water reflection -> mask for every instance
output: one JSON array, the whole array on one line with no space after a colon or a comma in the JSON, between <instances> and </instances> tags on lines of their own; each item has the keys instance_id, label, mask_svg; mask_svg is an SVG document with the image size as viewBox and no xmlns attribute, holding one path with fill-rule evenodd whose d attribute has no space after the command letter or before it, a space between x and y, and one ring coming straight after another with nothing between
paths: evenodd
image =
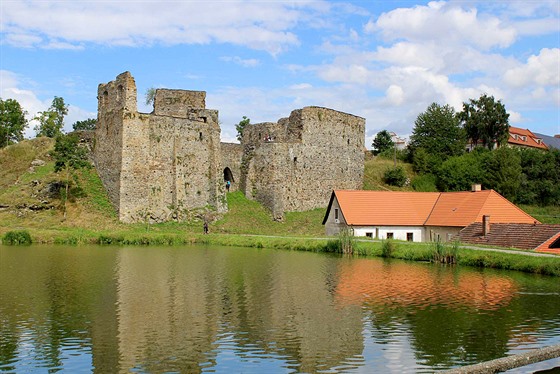
<instances>
[{"instance_id":1,"label":"water reflection","mask_svg":"<svg viewBox=\"0 0 560 374\"><path fill-rule=\"evenodd\" d=\"M344 258L297 252L223 248L95 248L41 247L13 248L0 246L0 371L11 372L33 371L41 368L100 372L299 372L375 370L407 372L446 368L498 357L517 351L547 344L560 343L560 288L557 279L512 273L481 271L371 259Z\"/></svg>"}]
</instances>

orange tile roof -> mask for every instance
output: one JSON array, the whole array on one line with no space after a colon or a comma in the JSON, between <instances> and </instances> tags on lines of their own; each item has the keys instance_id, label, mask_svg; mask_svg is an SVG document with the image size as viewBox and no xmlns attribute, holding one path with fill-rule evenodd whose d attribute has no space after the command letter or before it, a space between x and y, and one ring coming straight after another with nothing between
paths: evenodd
<instances>
[{"instance_id":1,"label":"orange tile roof","mask_svg":"<svg viewBox=\"0 0 560 374\"><path fill-rule=\"evenodd\" d=\"M414 192L382 191L340 190L334 192L342 213L347 224L352 225L423 225L438 198L441 193L425 192Z\"/></svg>"},{"instance_id":2,"label":"orange tile roof","mask_svg":"<svg viewBox=\"0 0 560 374\"><path fill-rule=\"evenodd\" d=\"M463 227L475 222L481 222L483 215L490 215L493 223L532 223L539 222L493 190L487 190L475 192L415 192L336 190L332 194L327 215L335 196L347 225L362 226L378 225L389 226L444 226Z\"/></svg>"},{"instance_id":3,"label":"orange tile roof","mask_svg":"<svg viewBox=\"0 0 560 374\"><path fill-rule=\"evenodd\" d=\"M510 126L509 130L509 134L508 143L511 144L543 149L549 149L542 141L538 142L537 139L541 139L529 130Z\"/></svg>"},{"instance_id":4,"label":"orange tile roof","mask_svg":"<svg viewBox=\"0 0 560 374\"><path fill-rule=\"evenodd\" d=\"M425 224L429 226L452 226L461 227L466 226L474 222L482 222L483 215L491 215L491 223L528 223L533 224L536 220L499 194L493 190L484 190L476 192L452 192L442 193L433 210Z\"/></svg>"}]
</instances>

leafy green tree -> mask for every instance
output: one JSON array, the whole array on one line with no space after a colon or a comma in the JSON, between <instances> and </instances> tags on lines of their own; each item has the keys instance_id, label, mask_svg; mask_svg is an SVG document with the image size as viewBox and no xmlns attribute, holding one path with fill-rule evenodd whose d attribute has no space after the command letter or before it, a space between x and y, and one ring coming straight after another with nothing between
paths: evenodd
<instances>
[{"instance_id":1,"label":"leafy green tree","mask_svg":"<svg viewBox=\"0 0 560 374\"><path fill-rule=\"evenodd\" d=\"M84 148L79 146L79 138L74 134L63 135L61 134L56 137L54 149L51 154L55 162L55 172L59 173L63 172L65 180L64 179L65 190L63 194L64 218L66 218L66 204L69 194L71 181L70 178L76 179L75 171L82 168L86 168L91 166L87 159L87 150Z\"/></svg>"},{"instance_id":2,"label":"leafy green tree","mask_svg":"<svg viewBox=\"0 0 560 374\"><path fill-rule=\"evenodd\" d=\"M24 131L27 126L27 121L25 117L27 113L20 105L18 101L12 99L2 100L0 97L0 148L6 147L10 144L23 140Z\"/></svg>"},{"instance_id":3,"label":"leafy green tree","mask_svg":"<svg viewBox=\"0 0 560 374\"><path fill-rule=\"evenodd\" d=\"M433 158L441 162L445 161L448 157L460 155L464 153L466 142L465 134L458 117L453 107L446 105L442 106L436 103L431 103L424 113L419 114L415 122L409 145L413 159L416 152L420 149L424 149Z\"/></svg>"},{"instance_id":4,"label":"leafy green tree","mask_svg":"<svg viewBox=\"0 0 560 374\"><path fill-rule=\"evenodd\" d=\"M475 146L480 142L484 146L489 149L493 149L496 144L499 147L507 143L509 132L509 123L508 121L509 115L500 100L496 102L493 96L483 95L477 100L470 99L470 103L463 103L463 110L459 115L462 123L467 135Z\"/></svg>"},{"instance_id":5,"label":"leafy green tree","mask_svg":"<svg viewBox=\"0 0 560 374\"><path fill-rule=\"evenodd\" d=\"M527 204L537 204L542 206L551 205L560 205L560 150L555 149L546 151L528 148L519 150L521 161L522 174L520 186L517 196L517 202Z\"/></svg>"},{"instance_id":6,"label":"leafy green tree","mask_svg":"<svg viewBox=\"0 0 560 374\"><path fill-rule=\"evenodd\" d=\"M378 155L383 152L393 149L395 145L390 134L387 130L383 130L378 132L372 143L373 153L374 155Z\"/></svg>"},{"instance_id":7,"label":"leafy green tree","mask_svg":"<svg viewBox=\"0 0 560 374\"><path fill-rule=\"evenodd\" d=\"M521 164L521 158L518 150L507 147L503 147L487 153L482 162L482 168L484 173L483 184L486 188L495 190L511 201L515 201L521 182L522 171Z\"/></svg>"},{"instance_id":8,"label":"leafy green tree","mask_svg":"<svg viewBox=\"0 0 560 374\"><path fill-rule=\"evenodd\" d=\"M250 124L250 119L245 116L244 115L242 119L239 123L235 125L237 132L237 140L241 141L243 136L243 130L244 130L246 126Z\"/></svg>"},{"instance_id":9,"label":"leafy green tree","mask_svg":"<svg viewBox=\"0 0 560 374\"><path fill-rule=\"evenodd\" d=\"M39 112L39 116L34 118L39 121L39 125L34 128L38 136L44 136L54 138L58 135L62 134L62 130L64 125L64 118L67 113L68 115L68 105L64 104L64 98L55 96L49 109L49 110L43 112Z\"/></svg>"},{"instance_id":10,"label":"leafy green tree","mask_svg":"<svg viewBox=\"0 0 560 374\"><path fill-rule=\"evenodd\" d=\"M150 105L154 103L156 93L156 89L153 87L151 87L147 89L145 95L145 103L146 105Z\"/></svg>"},{"instance_id":11,"label":"leafy green tree","mask_svg":"<svg viewBox=\"0 0 560 374\"><path fill-rule=\"evenodd\" d=\"M467 191L471 189L472 184L479 183L481 182L484 175L484 172L481 165L487 151L477 151L457 156L451 157L441 164L437 172L437 186L440 191Z\"/></svg>"},{"instance_id":12,"label":"leafy green tree","mask_svg":"<svg viewBox=\"0 0 560 374\"><path fill-rule=\"evenodd\" d=\"M88 118L88 119L81 121L77 121L72 125L74 131L89 130L91 131L96 129L97 120L92 118Z\"/></svg>"},{"instance_id":13,"label":"leafy green tree","mask_svg":"<svg viewBox=\"0 0 560 374\"><path fill-rule=\"evenodd\" d=\"M421 148L417 148L414 152L412 158L413 170L421 174L435 174L442 162L441 156L428 153L427 149Z\"/></svg>"}]
</instances>

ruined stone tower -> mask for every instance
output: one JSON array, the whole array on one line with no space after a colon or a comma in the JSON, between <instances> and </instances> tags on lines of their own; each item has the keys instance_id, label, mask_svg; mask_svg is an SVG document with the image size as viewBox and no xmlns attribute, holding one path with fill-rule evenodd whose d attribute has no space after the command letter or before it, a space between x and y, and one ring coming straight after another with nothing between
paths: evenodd
<instances>
[{"instance_id":1,"label":"ruined stone tower","mask_svg":"<svg viewBox=\"0 0 560 374\"><path fill-rule=\"evenodd\" d=\"M161 89L155 90L154 111L150 114L138 113L137 108L137 94L135 81L129 72L125 72L109 83L98 85L98 122L96 130L94 156L97 169L112 203L118 211L119 219L124 222L145 221L158 222L180 217L188 210L210 206L220 211L225 209L225 203L220 155L220 129L218 123L218 111L205 109L205 92Z\"/></svg>"},{"instance_id":2,"label":"ruined stone tower","mask_svg":"<svg viewBox=\"0 0 560 374\"><path fill-rule=\"evenodd\" d=\"M271 210L274 219L282 219L284 212L295 211L303 211L315 208L326 207L333 189L362 189L364 164L365 119L360 117L330 109L314 106L292 111L289 118L280 119L277 123L263 123L247 126L242 134L243 157L241 165L241 188L247 197L256 199Z\"/></svg>"}]
</instances>

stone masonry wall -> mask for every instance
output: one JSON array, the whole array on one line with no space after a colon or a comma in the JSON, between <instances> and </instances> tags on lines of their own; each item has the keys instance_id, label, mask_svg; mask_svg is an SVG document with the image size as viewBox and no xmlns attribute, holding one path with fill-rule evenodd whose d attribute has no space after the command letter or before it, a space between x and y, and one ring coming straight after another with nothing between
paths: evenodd
<instances>
[{"instance_id":1,"label":"stone masonry wall","mask_svg":"<svg viewBox=\"0 0 560 374\"><path fill-rule=\"evenodd\" d=\"M302 109L293 111L288 119L281 119L278 124L258 124L247 127L243 135L244 156L242 163L243 178L241 186L247 197L257 199L271 210L275 219L282 219L284 211L301 211L326 206L333 189L361 189L363 179L365 119L330 109L317 107L306 107ZM264 136L265 131L274 134L271 139Z\"/></svg>"},{"instance_id":2,"label":"stone masonry wall","mask_svg":"<svg viewBox=\"0 0 560 374\"><path fill-rule=\"evenodd\" d=\"M119 214L119 218L124 222L151 221L163 221L171 219L182 219L186 211L211 205L221 211L226 208L220 157L220 131L217 111L203 108L184 107L184 105L203 105L204 93L180 90L157 90L153 114L144 114L136 112L136 91L134 81L130 73L123 73L113 82L100 86L100 91L115 86L129 88L122 91L128 95L120 98L129 104L123 109L116 110L112 107L119 102L119 98L100 99L98 118L99 122L96 134L96 162L99 173Z\"/></svg>"},{"instance_id":3,"label":"stone masonry wall","mask_svg":"<svg viewBox=\"0 0 560 374\"><path fill-rule=\"evenodd\" d=\"M232 177L230 191L235 191L239 189L239 183L241 180L241 162L243 153L243 149L241 144L231 143L221 143L221 159L222 173L223 177L222 182L225 183L227 170L228 168L231 175L227 175Z\"/></svg>"},{"instance_id":4,"label":"stone masonry wall","mask_svg":"<svg viewBox=\"0 0 560 374\"><path fill-rule=\"evenodd\" d=\"M110 83L98 85L98 122L95 134L94 158L100 176L122 222L182 220L190 210L212 206L221 211L227 209L225 199L225 180L232 179L232 191L239 189L249 198L258 200L272 211L274 219L281 220L285 211L301 211L326 206L333 189L361 189L363 181L365 120L360 117L321 107L307 107L292 111L289 117L280 119L277 123L269 122L247 126L244 131L242 144L220 143L220 130L217 111L205 109L205 93L200 91L157 89L155 96L153 113L147 114L137 112L137 95L135 81L129 72L124 72Z\"/></svg>"}]
</instances>

